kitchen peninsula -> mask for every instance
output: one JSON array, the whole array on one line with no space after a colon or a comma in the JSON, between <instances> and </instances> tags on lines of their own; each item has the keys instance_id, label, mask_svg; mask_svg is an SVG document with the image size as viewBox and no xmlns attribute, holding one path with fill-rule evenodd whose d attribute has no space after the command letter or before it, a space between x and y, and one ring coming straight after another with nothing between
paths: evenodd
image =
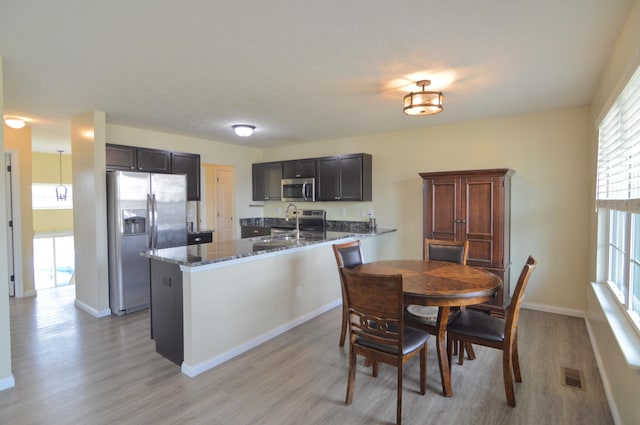
<instances>
[{"instance_id":1,"label":"kitchen peninsula","mask_svg":"<svg viewBox=\"0 0 640 425\"><path fill-rule=\"evenodd\" d=\"M142 254L151 260L151 334L156 343L156 351L181 367L183 374L195 376L341 304L341 292L338 273L331 245L336 241L356 238L361 239L366 261L385 259L394 254L384 251L385 244L396 230L379 228L371 233L337 232L332 231L304 234L297 240L294 233L271 236L154 250Z\"/></svg>"}]
</instances>

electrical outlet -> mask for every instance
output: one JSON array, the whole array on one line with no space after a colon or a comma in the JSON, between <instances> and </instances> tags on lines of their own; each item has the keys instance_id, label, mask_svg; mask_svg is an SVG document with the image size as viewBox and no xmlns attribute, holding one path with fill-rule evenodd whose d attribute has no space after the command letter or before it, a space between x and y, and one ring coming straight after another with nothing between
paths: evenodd
<instances>
[{"instance_id":1,"label":"electrical outlet","mask_svg":"<svg viewBox=\"0 0 640 425\"><path fill-rule=\"evenodd\" d=\"M341 211L341 216L344 217L346 217L346 210L345 208L341 208L340 213Z\"/></svg>"},{"instance_id":2,"label":"electrical outlet","mask_svg":"<svg viewBox=\"0 0 640 425\"><path fill-rule=\"evenodd\" d=\"M374 209L370 208L368 210L368 215L369 217L373 217L373 210Z\"/></svg>"},{"instance_id":3,"label":"electrical outlet","mask_svg":"<svg viewBox=\"0 0 640 425\"><path fill-rule=\"evenodd\" d=\"M282 208L280 207L278 207L278 215L281 215L282 213Z\"/></svg>"},{"instance_id":4,"label":"electrical outlet","mask_svg":"<svg viewBox=\"0 0 640 425\"><path fill-rule=\"evenodd\" d=\"M361 208L361 214L360 212L361 217L366 217L366 210L365 208Z\"/></svg>"},{"instance_id":5,"label":"electrical outlet","mask_svg":"<svg viewBox=\"0 0 640 425\"><path fill-rule=\"evenodd\" d=\"M296 289L296 298L301 298L302 296L302 288L301 286L297 286Z\"/></svg>"}]
</instances>

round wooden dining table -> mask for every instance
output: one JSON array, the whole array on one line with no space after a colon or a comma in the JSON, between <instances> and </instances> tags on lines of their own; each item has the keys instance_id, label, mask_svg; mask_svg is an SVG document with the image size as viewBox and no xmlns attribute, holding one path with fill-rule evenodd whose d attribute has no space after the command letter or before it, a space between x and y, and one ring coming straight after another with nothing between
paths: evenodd
<instances>
[{"instance_id":1,"label":"round wooden dining table","mask_svg":"<svg viewBox=\"0 0 640 425\"><path fill-rule=\"evenodd\" d=\"M445 396L449 397L453 395L451 383L450 367L446 350L446 327L451 307L474 305L488 301L502 288L502 281L497 275L475 267L448 262L416 260L386 260L362 264L353 269L359 272L383 275L401 274L403 278L403 296L405 305L412 304L438 307L437 328L436 342L443 392Z\"/></svg>"}]
</instances>

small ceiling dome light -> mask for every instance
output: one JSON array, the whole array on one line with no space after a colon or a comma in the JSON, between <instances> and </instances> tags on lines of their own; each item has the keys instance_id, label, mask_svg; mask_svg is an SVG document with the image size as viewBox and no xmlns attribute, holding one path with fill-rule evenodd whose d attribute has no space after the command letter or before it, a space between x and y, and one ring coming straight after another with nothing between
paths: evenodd
<instances>
[{"instance_id":1,"label":"small ceiling dome light","mask_svg":"<svg viewBox=\"0 0 640 425\"><path fill-rule=\"evenodd\" d=\"M243 137L247 137L252 135L256 127L251 125L245 124L235 124L237 125L232 125L232 127L237 135Z\"/></svg>"},{"instance_id":2,"label":"small ceiling dome light","mask_svg":"<svg viewBox=\"0 0 640 425\"><path fill-rule=\"evenodd\" d=\"M404 104L403 113L410 115L430 115L440 113L443 109L443 96L442 92L429 91L425 91L425 87L431 84L431 80L421 80L416 83L416 85L422 87L422 91L418 92L412 92L404 97Z\"/></svg>"},{"instance_id":3,"label":"small ceiling dome light","mask_svg":"<svg viewBox=\"0 0 640 425\"><path fill-rule=\"evenodd\" d=\"M5 124L11 128L18 129L25 127L25 121L21 119L13 118L7 118L9 119L5 119Z\"/></svg>"}]
</instances>

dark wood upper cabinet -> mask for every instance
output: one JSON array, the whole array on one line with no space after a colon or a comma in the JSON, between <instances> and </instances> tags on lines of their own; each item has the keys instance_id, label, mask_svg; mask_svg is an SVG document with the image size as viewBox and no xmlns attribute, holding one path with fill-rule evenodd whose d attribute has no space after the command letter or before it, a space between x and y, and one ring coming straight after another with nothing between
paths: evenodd
<instances>
[{"instance_id":1,"label":"dark wood upper cabinet","mask_svg":"<svg viewBox=\"0 0 640 425\"><path fill-rule=\"evenodd\" d=\"M200 186L200 155L188 153L176 152L172 152L171 163L171 174L186 174L187 186L187 200L192 201L198 201L201 199Z\"/></svg>"},{"instance_id":2,"label":"dark wood upper cabinet","mask_svg":"<svg viewBox=\"0 0 640 425\"><path fill-rule=\"evenodd\" d=\"M320 158L316 158L316 174L317 200L322 201L372 201L372 157L368 154L351 154L339 156Z\"/></svg>"},{"instance_id":3,"label":"dark wood upper cabinet","mask_svg":"<svg viewBox=\"0 0 640 425\"><path fill-rule=\"evenodd\" d=\"M106 146L106 168L113 170L120 170L133 171L137 170L137 148L128 146L108 144Z\"/></svg>"},{"instance_id":4,"label":"dark wood upper cabinet","mask_svg":"<svg viewBox=\"0 0 640 425\"><path fill-rule=\"evenodd\" d=\"M111 144L106 144L106 170L120 170L156 173L186 174L187 186L187 200L192 201L198 201L201 199L200 186L200 155L190 153L174 152L162 150Z\"/></svg>"},{"instance_id":5,"label":"dark wood upper cabinet","mask_svg":"<svg viewBox=\"0 0 640 425\"><path fill-rule=\"evenodd\" d=\"M283 169L282 162L271 162L269 163L256 163L252 164L252 198L254 201L277 200L281 200L281 181L283 174Z\"/></svg>"},{"instance_id":6,"label":"dark wood upper cabinet","mask_svg":"<svg viewBox=\"0 0 640 425\"><path fill-rule=\"evenodd\" d=\"M138 166L138 171L160 173L171 173L171 152L162 150L142 148L137 148Z\"/></svg>"},{"instance_id":7,"label":"dark wood upper cabinet","mask_svg":"<svg viewBox=\"0 0 640 425\"><path fill-rule=\"evenodd\" d=\"M311 158L312 159L306 159L283 161L283 178L287 179L290 178L311 178L316 176L316 168L315 170L316 163L315 159Z\"/></svg>"},{"instance_id":8,"label":"dark wood upper cabinet","mask_svg":"<svg viewBox=\"0 0 640 425\"><path fill-rule=\"evenodd\" d=\"M503 288L492 302L475 306L502 317L509 302L510 285L510 197L511 177L515 171L508 169L492 169L448 172L420 173L423 180L423 238L450 240L469 240L469 251L467 264L483 268L496 274L503 280Z\"/></svg>"}]
</instances>

